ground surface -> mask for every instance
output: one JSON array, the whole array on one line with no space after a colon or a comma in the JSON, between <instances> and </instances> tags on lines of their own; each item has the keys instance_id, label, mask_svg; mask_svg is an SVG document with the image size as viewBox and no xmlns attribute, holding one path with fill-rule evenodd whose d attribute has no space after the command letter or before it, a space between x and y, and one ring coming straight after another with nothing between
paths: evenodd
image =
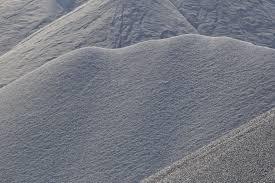
<instances>
[{"instance_id":1,"label":"ground surface","mask_svg":"<svg viewBox=\"0 0 275 183\"><path fill-rule=\"evenodd\" d=\"M275 48L275 0L231 0L227 1L217 0L64 0L0 0L0 182L120 182L137 182L153 174L177 161L190 164L191 173L177 166L174 173L167 175L168 168L153 176L153 180L203 182L251 182L256 181L274 182L275 175L271 170L270 133L272 120L265 123L257 117L254 122L246 123L251 119L275 107L275 50L270 48ZM207 36L228 36L218 38ZM232 161L237 168L232 169ZM196 156L191 160L186 158Z\"/></svg>"}]
</instances>

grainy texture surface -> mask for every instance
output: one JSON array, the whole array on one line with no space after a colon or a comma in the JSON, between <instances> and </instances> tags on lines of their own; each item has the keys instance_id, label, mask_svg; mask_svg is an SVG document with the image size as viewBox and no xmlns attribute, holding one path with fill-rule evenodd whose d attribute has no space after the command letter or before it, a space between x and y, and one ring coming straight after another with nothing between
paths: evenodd
<instances>
[{"instance_id":1,"label":"grainy texture surface","mask_svg":"<svg viewBox=\"0 0 275 183\"><path fill-rule=\"evenodd\" d=\"M5 85L51 60L63 54L78 48L88 46L95 46L113 48L122 47L146 40L164 38L187 33L196 33L196 29L193 28L178 11L169 0L92 0L71 13L57 20L53 23L30 36L19 44L12 50L4 55L0 59L0 87Z\"/></svg>"},{"instance_id":2,"label":"grainy texture surface","mask_svg":"<svg viewBox=\"0 0 275 183\"><path fill-rule=\"evenodd\" d=\"M272 159L273 152L272 151L274 137L275 119L275 107L274 109L258 117L216 141L181 160L166 168L158 173L143 181L143 183L183 183L198 183L196 182L205 183L246 183L250 182L257 183L275 183L274 174L275 176L274 167L274 159Z\"/></svg>"},{"instance_id":3,"label":"grainy texture surface","mask_svg":"<svg viewBox=\"0 0 275 183\"><path fill-rule=\"evenodd\" d=\"M150 41L120 49L88 48L77 50L52 61L0 89L0 180L5 182L137 182L193 152L258 115L275 107L274 65L275 50L227 38L213 38L196 35L188 35L155 41Z\"/></svg>"},{"instance_id":4,"label":"grainy texture surface","mask_svg":"<svg viewBox=\"0 0 275 183\"><path fill-rule=\"evenodd\" d=\"M53 21L59 17L67 13L74 8L86 1L87 0L0 0L0 55L1 55L8 51L22 40L41 28Z\"/></svg>"},{"instance_id":5,"label":"grainy texture surface","mask_svg":"<svg viewBox=\"0 0 275 183\"><path fill-rule=\"evenodd\" d=\"M226 36L239 39L250 42L260 45L264 45L270 47L275 48L275 0L171 0L178 8L178 9L193 26L197 29L200 34L212 36Z\"/></svg>"}]
</instances>

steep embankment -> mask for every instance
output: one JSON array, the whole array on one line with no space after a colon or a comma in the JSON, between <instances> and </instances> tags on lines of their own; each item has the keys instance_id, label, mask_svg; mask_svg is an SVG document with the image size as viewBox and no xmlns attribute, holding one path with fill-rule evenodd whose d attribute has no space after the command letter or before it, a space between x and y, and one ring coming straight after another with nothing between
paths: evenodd
<instances>
[{"instance_id":1,"label":"steep embankment","mask_svg":"<svg viewBox=\"0 0 275 183\"><path fill-rule=\"evenodd\" d=\"M1 55L8 51L22 40L41 28L65 14L81 4L87 0L1 0L0 3L0 54Z\"/></svg>"},{"instance_id":2,"label":"steep embankment","mask_svg":"<svg viewBox=\"0 0 275 183\"><path fill-rule=\"evenodd\" d=\"M96 46L114 48L126 46L135 43L151 39L155 39L164 38L186 33L196 33L196 31L185 19L178 11L169 0L126 0L94 0L87 3L72 13L57 20L53 23L26 39L9 52L4 55L0 58L0 87L7 84L47 62L63 54L78 48L88 46Z\"/></svg>"},{"instance_id":3,"label":"steep embankment","mask_svg":"<svg viewBox=\"0 0 275 183\"><path fill-rule=\"evenodd\" d=\"M48 63L4 87L0 91L0 179L7 182L132 182L136 182L154 173L158 170L184 157L188 154L202 147L256 116L274 107L275 89L274 84L275 80L274 63L275 54L274 50L227 38L213 38L195 35L188 35L155 41L150 41L120 49L85 48L70 53Z\"/></svg>"}]
</instances>

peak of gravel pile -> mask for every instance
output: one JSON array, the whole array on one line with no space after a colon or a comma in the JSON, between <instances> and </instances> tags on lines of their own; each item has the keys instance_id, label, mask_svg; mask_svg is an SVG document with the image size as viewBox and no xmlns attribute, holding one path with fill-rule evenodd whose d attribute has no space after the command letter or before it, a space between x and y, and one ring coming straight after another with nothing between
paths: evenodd
<instances>
[{"instance_id":1,"label":"peak of gravel pile","mask_svg":"<svg viewBox=\"0 0 275 183\"><path fill-rule=\"evenodd\" d=\"M12 50L4 55L0 59L0 87L5 85L33 70L47 62L63 54L78 48L88 46L96 46L112 48L121 47L151 39L157 39L164 38L186 33L196 33L196 31L184 18L177 10L169 0L144 0L140 1L132 0L94 0L87 3L71 13L57 20L51 24L32 35L19 44Z\"/></svg>"}]
</instances>

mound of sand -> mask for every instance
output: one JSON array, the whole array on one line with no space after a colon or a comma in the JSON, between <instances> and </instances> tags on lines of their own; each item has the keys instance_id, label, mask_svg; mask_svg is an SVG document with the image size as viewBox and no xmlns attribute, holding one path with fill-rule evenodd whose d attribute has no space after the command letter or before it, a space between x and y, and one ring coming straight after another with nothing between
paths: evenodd
<instances>
[{"instance_id":1,"label":"mound of sand","mask_svg":"<svg viewBox=\"0 0 275 183\"><path fill-rule=\"evenodd\" d=\"M275 50L227 38L213 38L196 35L187 35L162 40L150 41L119 49L87 48L76 50L47 63L17 80L0 89L0 179L5 182L137 182L191 153L264 112L274 107L274 82ZM232 153L225 148L225 157L230 158L232 154L239 152L235 150L243 144L241 140L233 146ZM218 156L216 161L209 165L208 169L215 170L215 166L221 162ZM261 149L254 154L248 149L247 158L256 156ZM256 141L249 144L247 148L252 148L253 143L261 143ZM225 170L230 167L231 163L225 163ZM258 159L250 159L253 165ZM265 133L258 140L266 138ZM214 151L210 156L216 156ZM238 159L231 161L238 163ZM268 154L262 156L267 158Z\"/></svg>"}]
</instances>

